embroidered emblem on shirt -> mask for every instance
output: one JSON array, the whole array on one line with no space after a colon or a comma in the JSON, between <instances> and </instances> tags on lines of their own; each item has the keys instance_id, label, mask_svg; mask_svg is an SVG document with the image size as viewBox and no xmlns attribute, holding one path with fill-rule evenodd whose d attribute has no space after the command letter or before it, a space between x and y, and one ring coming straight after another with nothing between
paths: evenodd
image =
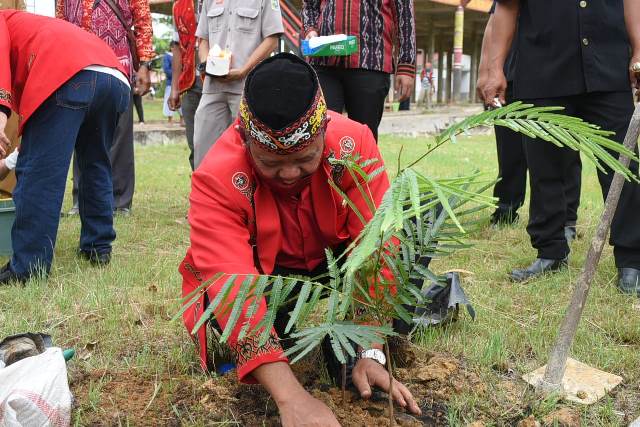
<instances>
[{"instance_id":1,"label":"embroidered emblem on shirt","mask_svg":"<svg viewBox=\"0 0 640 427\"><path fill-rule=\"evenodd\" d=\"M249 186L249 179L246 173L242 172L237 172L233 175L232 179L232 183L235 188L242 192L242 191L246 190Z\"/></svg>"},{"instance_id":2,"label":"embroidered emblem on shirt","mask_svg":"<svg viewBox=\"0 0 640 427\"><path fill-rule=\"evenodd\" d=\"M232 185L242 194L247 198L253 206L253 197L255 190L255 186L251 183L247 174L243 172L236 172L232 177Z\"/></svg>"},{"instance_id":3,"label":"embroidered emblem on shirt","mask_svg":"<svg viewBox=\"0 0 640 427\"><path fill-rule=\"evenodd\" d=\"M339 142L340 147L340 151L341 157L345 155L351 154L354 151L355 147L355 142L352 137L347 136L343 136Z\"/></svg>"}]
</instances>

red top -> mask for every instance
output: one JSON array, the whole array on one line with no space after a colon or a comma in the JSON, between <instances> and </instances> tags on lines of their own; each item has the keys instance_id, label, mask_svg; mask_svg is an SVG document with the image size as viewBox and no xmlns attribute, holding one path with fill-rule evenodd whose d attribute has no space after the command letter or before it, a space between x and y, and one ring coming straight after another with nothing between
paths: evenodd
<instances>
[{"instance_id":1,"label":"red top","mask_svg":"<svg viewBox=\"0 0 640 427\"><path fill-rule=\"evenodd\" d=\"M310 271L314 270L320 263L326 259L324 240L316 218L309 186L300 193L299 197L283 196L276 196L276 203L280 219L282 231L282 242L281 249L276 258L276 265L289 268Z\"/></svg>"},{"instance_id":2,"label":"red top","mask_svg":"<svg viewBox=\"0 0 640 427\"><path fill-rule=\"evenodd\" d=\"M28 119L47 98L78 72L90 65L99 65L117 69L126 75L125 71L111 49L97 37L65 21L14 10L1 10L0 15L0 78L0 105L8 107L19 114L21 118L19 128L21 134Z\"/></svg>"},{"instance_id":3,"label":"red top","mask_svg":"<svg viewBox=\"0 0 640 427\"><path fill-rule=\"evenodd\" d=\"M256 242L260 270L267 274L272 272L277 258L292 250L282 229L283 219L272 192L257 179L248 160L242 136L236 129L237 121L217 141L193 175L189 215L191 244L180 267L183 278L183 292L185 296L217 273L258 274L258 267L255 263L252 241ZM380 152L368 127L350 120L336 113L329 112L330 118L325 138L324 160L312 179L308 191L309 197L304 196L297 210L301 232L319 235L326 246L334 248L357 237L364 225L327 182L330 176L356 205L366 219L370 219L372 215L349 173L328 162L330 156L359 155L362 160L376 158L381 161L364 168L370 173L382 164ZM252 382L251 371L264 363L287 360L283 354L274 330L271 339L265 346L259 347L256 339L236 340L242 324L246 321L255 326L266 312L266 304L263 300L256 314L250 320L241 316L228 342L236 356L240 380ZM389 186L388 176L383 172L368 184L374 203L378 205ZM204 297L186 311L183 317L187 329L191 331L204 310ZM207 368L206 328L202 327L197 334L202 367ZM211 302L224 282L224 278L208 288L208 297ZM226 315L216 316L217 322L224 328L229 311ZM317 230L306 229L312 222L317 223ZM296 219L285 214L285 224ZM238 287L232 290L228 300L232 301ZM313 209L313 222L307 205ZM305 248L305 257L313 253ZM245 277L240 277L237 282L241 283Z\"/></svg>"}]
</instances>

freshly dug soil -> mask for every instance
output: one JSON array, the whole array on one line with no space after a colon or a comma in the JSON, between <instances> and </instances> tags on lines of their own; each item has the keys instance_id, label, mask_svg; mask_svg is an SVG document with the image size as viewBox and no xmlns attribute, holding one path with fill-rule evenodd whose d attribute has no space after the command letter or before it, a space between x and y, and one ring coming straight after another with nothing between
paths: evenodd
<instances>
[{"instance_id":1,"label":"freshly dug soil","mask_svg":"<svg viewBox=\"0 0 640 427\"><path fill-rule=\"evenodd\" d=\"M83 425L120 425L128 423L132 425L179 425L186 423L233 421L244 426L279 426L278 408L261 387L240 384L234 374L206 380L193 376L144 376L135 371L121 372L94 371L90 373L76 373L72 379L72 390L76 396L78 408L75 416L80 417ZM447 426L447 400L455 393L471 389L477 394L485 391L477 375L467 371L459 360L443 355L404 349L408 352L404 367L396 369L396 377L410 388L423 412L419 417L412 416L396 406L395 417L398 426ZM320 360L312 358L294 365L294 371L304 386L316 397L324 402L333 410L341 424L346 427L354 426L389 426L387 395L378 391L370 400L362 400L356 392L347 390L344 404L341 390L327 383L325 374L319 371Z\"/></svg>"}]
</instances>

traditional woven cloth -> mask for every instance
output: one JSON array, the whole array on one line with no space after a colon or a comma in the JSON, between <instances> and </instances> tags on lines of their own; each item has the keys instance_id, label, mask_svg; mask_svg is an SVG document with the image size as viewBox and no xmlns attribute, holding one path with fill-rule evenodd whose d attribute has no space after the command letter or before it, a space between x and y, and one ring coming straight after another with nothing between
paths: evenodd
<instances>
[{"instance_id":1,"label":"traditional woven cloth","mask_svg":"<svg viewBox=\"0 0 640 427\"><path fill-rule=\"evenodd\" d=\"M59 0L56 5L56 17L63 19L96 35L110 46L129 75L133 77L133 68L130 50L125 29L106 2L102 1L98 2L94 0ZM113 0L119 8L126 23L134 28L138 56L141 61L150 61L154 56L152 41L152 35L151 18L149 9L148 0Z\"/></svg>"}]
</instances>

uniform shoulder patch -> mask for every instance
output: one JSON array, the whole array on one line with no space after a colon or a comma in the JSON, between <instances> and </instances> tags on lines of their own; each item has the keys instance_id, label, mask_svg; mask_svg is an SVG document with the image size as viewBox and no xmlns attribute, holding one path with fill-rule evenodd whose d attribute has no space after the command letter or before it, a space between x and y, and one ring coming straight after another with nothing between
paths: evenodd
<instances>
[{"instance_id":1,"label":"uniform shoulder patch","mask_svg":"<svg viewBox=\"0 0 640 427\"><path fill-rule=\"evenodd\" d=\"M276 11L280 10L280 5L279 0L270 0L271 4L271 6L272 10Z\"/></svg>"},{"instance_id":2,"label":"uniform shoulder patch","mask_svg":"<svg viewBox=\"0 0 640 427\"><path fill-rule=\"evenodd\" d=\"M355 143L354 139L349 136L345 136L340 139L339 143L340 147L340 153L341 157L344 155L348 155L352 153L355 149Z\"/></svg>"}]
</instances>

